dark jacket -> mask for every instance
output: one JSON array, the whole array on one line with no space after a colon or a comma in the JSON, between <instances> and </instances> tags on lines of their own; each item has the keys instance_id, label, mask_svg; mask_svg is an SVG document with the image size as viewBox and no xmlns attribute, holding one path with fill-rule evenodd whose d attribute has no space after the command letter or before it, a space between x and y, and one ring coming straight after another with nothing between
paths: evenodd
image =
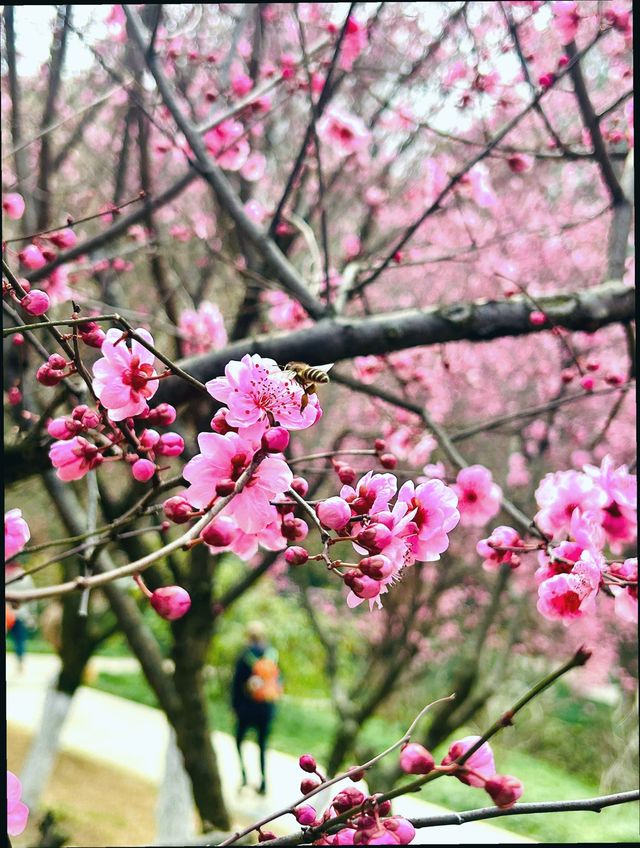
<instances>
[{"instance_id":1,"label":"dark jacket","mask_svg":"<svg viewBox=\"0 0 640 848\"><path fill-rule=\"evenodd\" d=\"M273 716L275 709L275 703L259 702L251 698L247 691L247 682L251 676L255 660L261 658L269 650L268 646L253 644L244 649L236 663L232 685L232 706L237 715L245 720L258 722L263 721L269 721Z\"/></svg>"}]
</instances>

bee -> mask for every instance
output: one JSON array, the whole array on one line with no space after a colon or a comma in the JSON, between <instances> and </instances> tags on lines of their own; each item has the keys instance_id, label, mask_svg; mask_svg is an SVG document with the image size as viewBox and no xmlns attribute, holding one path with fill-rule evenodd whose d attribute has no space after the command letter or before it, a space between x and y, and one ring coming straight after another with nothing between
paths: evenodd
<instances>
[{"instance_id":1,"label":"bee","mask_svg":"<svg viewBox=\"0 0 640 848\"><path fill-rule=\"evenodd\" d=\"M311 366L303 362L291 361L285 366L283 371L302 388L304 393L302 398L301 407L302 412L308 404L310 395L316 394L318 384L327 384L330 380L327 372L333 367L333 363L321 366Z\"/></svg>"}]
</instances>

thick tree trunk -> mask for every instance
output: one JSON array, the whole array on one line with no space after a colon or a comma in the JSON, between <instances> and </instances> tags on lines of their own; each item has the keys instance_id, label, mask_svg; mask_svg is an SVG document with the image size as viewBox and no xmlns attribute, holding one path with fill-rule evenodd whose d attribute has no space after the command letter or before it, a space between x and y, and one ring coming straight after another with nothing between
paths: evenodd
<instances>
[{"instance_id":1,"label":"thick tree trunk","mask_svg":"<svg viewBox=\"0 0 640 848\"><path fill-rule=\"evenodd\" d=\"M156 826L156 842L169 845L183 844L188 840L192 840L196 833L194 818L194 800L189 777L184 767L183 757L177 744L175 731L171 727L166 753L164 777L160 788L155 812Z\"/></svg>"}]
</instances>

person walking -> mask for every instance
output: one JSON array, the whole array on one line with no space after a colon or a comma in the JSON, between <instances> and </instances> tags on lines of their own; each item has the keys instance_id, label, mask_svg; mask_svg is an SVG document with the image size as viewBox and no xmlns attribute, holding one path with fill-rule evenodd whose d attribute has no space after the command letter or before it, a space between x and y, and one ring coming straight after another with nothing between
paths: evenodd
<instances>
[{"instance_id":1,"label":"person walking","mask_svg":"<svg viewBox=\"0 0 640 848\"><path fill-rule=\"evenodd\" d=\"M241 747L248 730L253 727L256 731L260 754L261 784L258 790L259 794L266 794L266 747L277 703L282 693L281 675L278 665L278 654L275 648L268 644L265 627L260 621L249 622L246 631L247 644L238 659L235 668L232 687L232 706L237 718L236 733L236 743L241 766L242 786L248 785Z\"/></svg>"},{"instance_id":2,"label":"person walking","mask_svg":"<svg viewBox=\"0 0 640 848\"><path fill-rule=\"evenodd\" d=\"M36 621L34 616L32 603L24 603L11 610L7 622L7 630L13 642L19 672L23 671L28 639L31 632L35 629ZM5 581L12 580L11 589L27 590L33 589L35 585L30 575L25 574L24 569L16 562L5 565Z\"/></svg>"}]
</instances>

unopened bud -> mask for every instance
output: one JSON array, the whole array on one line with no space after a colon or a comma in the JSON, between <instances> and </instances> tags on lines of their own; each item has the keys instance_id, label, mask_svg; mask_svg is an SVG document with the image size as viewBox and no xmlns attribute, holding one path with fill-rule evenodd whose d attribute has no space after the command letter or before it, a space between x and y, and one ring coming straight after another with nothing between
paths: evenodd
<instances>
[{"instance_id":1,"label":"unopened bud","mask_svg":"<svg viewBox=\"0 0 640 848\"><path fill-rule=\"evenodd\" d=\"M208 524L201 532L201 536L207 545L218 548L227 547L233 539L236 528L235 524L231 518L223 516L219 516Z\"/></svg>"},{"instance_id":2,"label":"unopened bud","mask_svg":"<svg viewBox=\"0 0 640 848\"><path fill-rule=\"evenodd\" d=\"M286 549L285 554L285 560L290 565L301 565L307 562L309 558L309 554L303 547L297 546L293 546Z\"/></svg>"},{"instance_id":3,"label":"unopened bud","mask_svg":"<svg viewBox=\"0 0 640 848\"><path fill-rule=\"evenodd\" d=\"M225 497L233 493L236 487L236 483L230 478L225 478L217 483L215 489L217 495L221 497Z\"/></svg>"},{"instance_id":4,"label":"unopened bud","mask_svg":"<svg viewBox=\"0 0 640 848\"><path fill-rule=\"evenodd\" d=\"M44 292L39 290L33 289L26 294L20 301L20 305L25 312L33 317L43 315L48 310L50 303L48 295Z\"/></svg>"},{"instance_id":5,"label":"unopened bud","mask_svg":"<svg viewBox=\"0 0 640 848\"><path fill-rule=\"evenodd\" d=\"M314 773L317 769L317 764L315 759L311 754L305 754L300 756L299 761L299 767L304 771L310 773Z\"/></svg>"},{"instance_id":6,"label":"unopened bud","mask_svg":"<svg viewBox=\"0 0 640 848\"><path fill-rule=\"evenodd\" d=\"M421 745L417 743L409 743L402 748L400 755L399 763L402 770L408 774L427 774L432 771L435 765L435 760L429 751Z\"/></svg>"},{"instance_id":7,"label":"unopened bud","mask_svg":"<svg viewBox=\"0 0 640 848\"><path fill-rule=\"evenodd\" d=\"M132 474L135 480L139 482L146 482L152 478L156 471L156 465L148 459L138 459L131 467Z\"/></svg>"},{"instance_id":8,"label":"unopened bud","mask_svg":"<svg viewBox=\"0 0 640 848\"><path fill-rule=\"evenodd\" d=\"M177 524L182 524L189 521L193 510L191 506L185 498L177 494L165 501L163 505L163 510L168 519Z\"/></svg>"},{"instance_id":9,"label":"unopened bud","mask_svg":"<svg viewBox=\"0 0 640 848\"><path fill-rule=\"evenodd\" d=\"M346 787L333 798L331 804L337 813L342 813L354 807L361 805L365 799L365 794L360 790L355 787Z\"/></svg>"},{"instance_id":10,"label":"unopened bud","mask_svg":"<svg viewBox=\"0 0 640 848\"><path fill-rule=\"evenodd\" d=\"M495 774L485 782L484 788L491 797L496 806L502 809L508 809L513 806L523 793L524 787L521 781L514 777L505 775L501 775Z\"/></svg>"},{"instance_id":11,"label":"unopened bud","mask_svg":"<svg viewBox=\"0 0 640 848\"><path fill-rule=\"evenodd\" d=\"M294 815L298 823L304 826L312 825L316 818L316 809L310 805L304 805L294 809Z\"/></svg>"},{"instance_id":12,"label":"unopened bud","mask_svg":"<svg viewBox=\"0 0 640 848\"><path fill-rule=\"evenodd\" d=\"M284 427L274 427L267 430L262 437L262 448L266 451L272 453L279 453L285 450L289 443L289 433Z\"/></svg>"},{"instance_id":13,"label":"unopened bud","mask_svg":"<svg viewBox=\"0 0 640 848\"><path fill-rule=\"evenodd\" d=\"M317 778L313 778L309 777L302 780L300 786L300 790L303 795L306 795L313 791L320 785L321 781Z\"/></svg>"},{"instance_id":14,"label":"unopened bud","mask_svg":"<svg viewBox=\"0 0 640 848\"><path fill-rule=\"evenodd\" d=\"M156 590L151 594L150 602L155 611L163 618L167 620L175 620L184 616L188 611L191 605L191 600L187 591L181 587L177 586L168 586Z\"/></svg>"},{"instance_id":15,"label":"unopened bud","mask_svg":"<svg viewBox=\"0 0 640 848\"><path fill-rule=\"evenodd\" d=\"M397 458L393 454L387 453L380 456L380 462L383 467L389 469L395 469L397 465Z\"/></svg>"}]
</instances>

